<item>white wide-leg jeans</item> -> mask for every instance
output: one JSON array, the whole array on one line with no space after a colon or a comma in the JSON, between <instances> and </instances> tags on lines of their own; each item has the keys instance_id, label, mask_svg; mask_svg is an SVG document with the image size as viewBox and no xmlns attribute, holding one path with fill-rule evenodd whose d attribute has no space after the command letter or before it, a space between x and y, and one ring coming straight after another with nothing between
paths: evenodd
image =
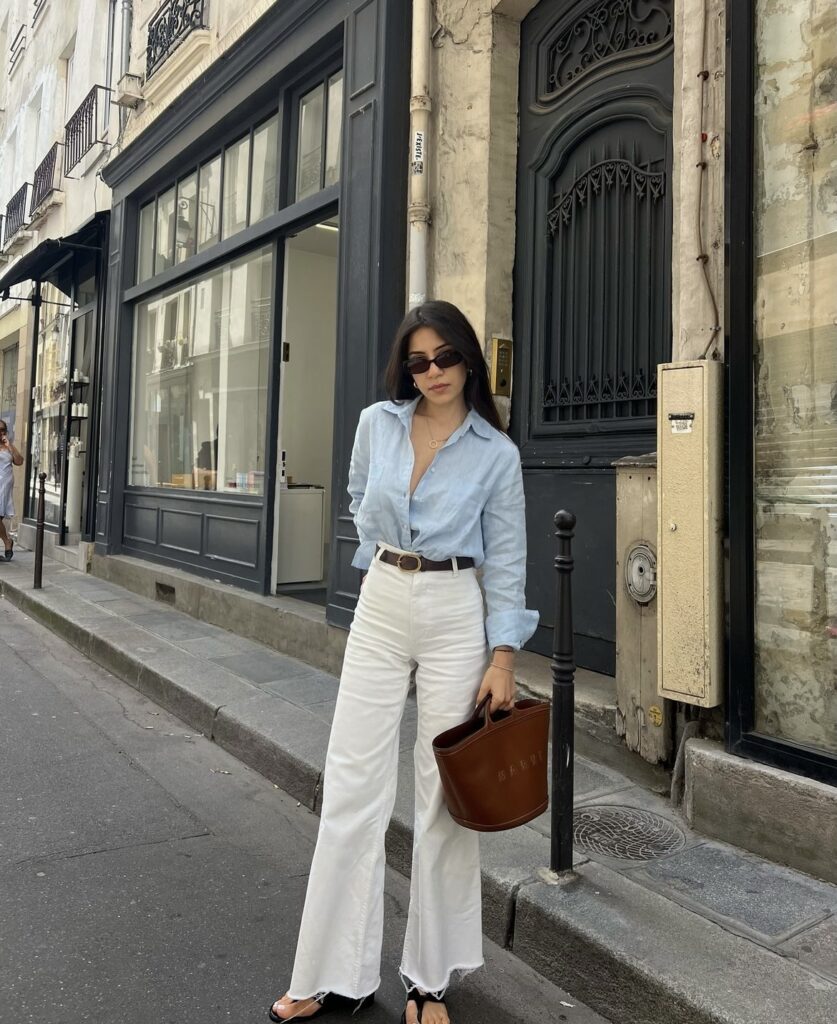
<instances>
[{"instance_id":1,"label":"white wide-leg jeans","mask_svg":"<svg viewBox=\"0 0 837 1024\"><path fill-rule=\"evenodd\" d=\"M419 727L415 749L415 820L410 903L401 967L402 978L427 992L442 993L454 972L474 970L483 964L478 834L456 824L447 811L431 744L437 734L467 719L473 709L487 661L482 595L473 569L408 573L375 558L364 583L348 640L326 762L324 796L318 838L312 864L289 993L296 1000L331 992L359 1000L380 986L385 858L384 842L395 799L399 749L399 728L412 670L415 666Z\"/></svg>"}]
</instances>

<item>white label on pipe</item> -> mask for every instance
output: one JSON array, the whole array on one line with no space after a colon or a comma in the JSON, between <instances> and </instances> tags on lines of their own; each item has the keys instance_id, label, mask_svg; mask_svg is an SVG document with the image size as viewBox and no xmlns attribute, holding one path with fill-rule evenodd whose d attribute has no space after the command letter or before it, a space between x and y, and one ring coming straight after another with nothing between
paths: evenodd
<instances>
[{"instance_id":1,"label":"white label on pipe","mask_svg":"<svg viewBox=\"0 0 837 1024\"><path fill-rule=\"evenodd\" d=\"M414 136L412 156L412 174L419 175L424 173L424 131L415 131Z\"/></svg>"}]
</instances>

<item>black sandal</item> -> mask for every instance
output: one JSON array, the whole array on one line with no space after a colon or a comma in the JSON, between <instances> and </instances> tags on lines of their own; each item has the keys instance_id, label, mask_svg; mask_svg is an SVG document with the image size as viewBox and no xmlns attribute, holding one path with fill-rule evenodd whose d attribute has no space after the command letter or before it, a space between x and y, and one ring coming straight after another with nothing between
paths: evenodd
<instances>
[{"instance_id":1,"label":"black sandal","mask_svg":"<svg viewBox=\"0 0 837 1024\"><path fill-rule=\"evenodd\" d=\"M288 1020L313 1020L332 1012L348 1010L353 1014L361 1010L369 1008L373 1005L375 997L374 992L359 1000L332 993L327 993L321 1000L317 1000L320 1004L320 1009L305 1017L295 1018L283 1018L276 1015L273 1011L273 1005L282 1000L278 999L270 1006L268 1013L270 1020L279 1024Z\"/></svg>"},{"instance_id":2,"label":"black sandal","mask_svg":"<svg viewBox=\"0 0 837 1024\"><path fill-rule=\"evenodd\" d=\"M407 994L407 1002L413 1001L417 1004L418 1021L421 1022L425 1003L429 1002L436 1003L443 1003L444 999L429 993L423 993L415 988L410 988ZM406 1006L402 1015L401 1024L406 1024Z\"/></svg>"}]
</instances>

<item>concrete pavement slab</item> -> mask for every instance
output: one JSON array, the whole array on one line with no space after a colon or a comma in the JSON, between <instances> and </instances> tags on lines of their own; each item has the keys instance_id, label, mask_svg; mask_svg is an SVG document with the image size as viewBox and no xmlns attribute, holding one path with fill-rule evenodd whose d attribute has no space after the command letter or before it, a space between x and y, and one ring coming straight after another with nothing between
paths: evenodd
<instances>
[{"instance_id":1,"label":"concrete pavement slab","mask_svg":"<svg viewBox=\"0 0 837 1024\"><path fill-rule=\"evenodd\" d=\"M829 980L837 985L837 917L833 916L802 934L790 938L780 947L783 954L796 959L821 973Z\"/></svg>"},{"instance_id":2,"label":"concrete pavement slab","mask_svg":"<svg viewBox=\"0 0 837 1024\"><path fill-rule=\"evenodd\" d=\"M829 895L822 885L795 872L770 864L726 846L707 842L646 865L636 873L657 890L665 893L687 906L695 907L735 930L747 930L760 941L780 942L786 937L818 922L837 911L837 888Z\"/></svg>"},{"instance_id":3,"label":"concrete pavement slab","mask_svg":"<svg viewBox=\"0 0 837 1024\"><path fill-rule=\"evenodd\" d=\"M232 653L225 657L212 659L217 663L258 684L288 680L294 678L314 675L317 671L314 667L297 659L262 648L254 652Z\"/></svg>"},{"instance_id":4,"label":"concrete pavement slab","mask_svg":"<svg viewBox=\"0 0 837 1024\"><path fill-rule=\"evenodd\" d=\"M731 932L593 861L579 866L575 874L556 886L541 882L522 887L516 903L513 948L516 954L561 986L575 992L582 1001L592 1000L599 1011L617 1021L645 1024L775 1024L779 1021L802 1021L825 1024L837 1019L837 987L818 979L795 962Z\"/></svg>"}]
</instances>

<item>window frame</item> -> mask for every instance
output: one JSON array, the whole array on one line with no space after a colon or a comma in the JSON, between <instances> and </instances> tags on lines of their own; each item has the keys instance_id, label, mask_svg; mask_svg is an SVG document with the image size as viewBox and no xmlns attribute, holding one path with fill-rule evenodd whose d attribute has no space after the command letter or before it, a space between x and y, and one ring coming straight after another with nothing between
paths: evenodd
<instances>
[{"instance_id":1,"label":"window frame","mask_svg":"<svg viewBox=\"0 0 837 1024\"><path fill-rule=\"evenodd\" d=\"M754 448L755 384L753 369L754 341L754 197L755 2L727 4L728 31L727 36L725 209L727 265L725 307L725 359L727 374L728 443L727 482L729 557L729 621L727 660L726 723L727 749L732 753L829 783L837 785L837 757L823 750L755 731L755 593Z\"/></svg>"},{"instance_id":2,"label":"window frame","mask_svg":"<svg viewBox=\"0 0 837 1024\"><path fill-rule=\"evenodd\" d=\"M342 164L344 148L342 130L345 125L345 113L347 97L347 87L342 52L328 56L314 69L296 84L289 94L289 109L287 113L290 130L284 200L285 205L305 202L333 188L339 188L342 178ZM323 86L323 122L321 130L322 164L320 171L321 188L310 196L300 200L296 199L296 188L300 135L300 100L318 87ZM327 141L329 80L340 71L344 71L341 113L340 166L336 183L330 186L324 186Z\"/></svg>"}]
</instances>

